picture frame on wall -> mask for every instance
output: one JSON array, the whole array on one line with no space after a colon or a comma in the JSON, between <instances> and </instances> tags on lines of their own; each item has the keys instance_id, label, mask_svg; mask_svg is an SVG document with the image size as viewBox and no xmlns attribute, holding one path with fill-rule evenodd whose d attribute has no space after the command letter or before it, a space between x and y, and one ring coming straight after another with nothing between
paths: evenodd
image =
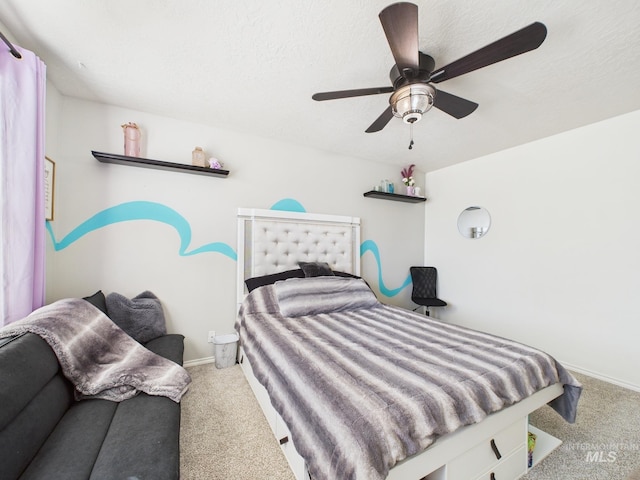
<instances>
[{"instance_id":1,"label":"picture frame on wall","mask_svg":"<svg viewBox=\"0 0 640 480\"><path fill-rule=\"evenodd\" d=\"M49 157L45 156L44 187L45 213L45 220L50 221L54 220L54 199L55 177L55 162Z\"/></svg>"}]
</instances>

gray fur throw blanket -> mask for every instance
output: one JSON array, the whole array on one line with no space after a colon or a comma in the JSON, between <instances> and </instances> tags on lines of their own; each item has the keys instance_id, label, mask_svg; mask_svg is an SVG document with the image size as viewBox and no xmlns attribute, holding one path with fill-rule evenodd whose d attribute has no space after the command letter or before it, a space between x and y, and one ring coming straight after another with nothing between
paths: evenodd
<instances>
[{"instance_id":1,"label":"gray fur throw blanket","mask_svg":"<svg viewBox=\"0 0 640 480\"><path fill-rule=\"evenodd\" d=\"M76 399L99 398L119 402L132 397L141 392L157 396L166 396L178 404L192 380L183 367L150 351L129 336L96 307L82 299L69 298L57 301L33 312L28 316L0 329L0 338L29 332L41 336L54 351L65 375L74 385Z\"/></svg>"}]
</instances>

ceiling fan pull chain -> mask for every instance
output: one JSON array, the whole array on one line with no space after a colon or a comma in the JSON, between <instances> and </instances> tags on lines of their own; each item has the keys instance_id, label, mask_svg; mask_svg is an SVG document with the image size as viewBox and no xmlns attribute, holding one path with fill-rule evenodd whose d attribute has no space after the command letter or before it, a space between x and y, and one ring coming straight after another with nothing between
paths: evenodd
<instances>
[{"instance_id":1,"label":"ceiling fan pull chain","mask_svg":"<svg viewBox=\"0 0 640 480\"><path fill-rule=\"evenodd\" d=\"M413 123L411 123L410 126L410 142L408 148L410 150L412 149L414 144L413 135Z\"/></svg>"}]
</instances>

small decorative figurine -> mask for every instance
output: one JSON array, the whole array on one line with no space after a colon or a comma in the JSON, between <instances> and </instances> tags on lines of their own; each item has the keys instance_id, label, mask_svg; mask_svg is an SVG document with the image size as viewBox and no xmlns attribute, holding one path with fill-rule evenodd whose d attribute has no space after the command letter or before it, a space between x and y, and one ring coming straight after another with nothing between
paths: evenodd
<instances>
[{"instance_id":1,"label":"small decorative figurine","mask_svg":"<svg viewBox=\"0 0 640 480\"><path fill-rule=\"evenodd\" d=\"M129 122L120 126L123 128L124 134L124 155L134 157L140 157L140 144L141 132L139 128L136 124L137 123Z\"/></svg>"},{"instance_id":2,"label":"small decorative figurine","mask_svg":"<svg viewBox=\"0 0 640 480\"><path fill-rule=\"evenodd\" d=\"M213 169L222 169L222 164L216 158L212 157L211 157L208 162L209 163L209 167Z\"/></svg>"},{"instance_id":3,"label":"small decorative figurine","mask_svg":"<svg viewBox=\"0 0 640 480\"><path fill-rule=\"evenodd\" d=\"M202 148L197 146L193 151L192 154L192 165L201 167L205 167L207 166L206 161L205 154Z\"/></svg>"}]
</instances>

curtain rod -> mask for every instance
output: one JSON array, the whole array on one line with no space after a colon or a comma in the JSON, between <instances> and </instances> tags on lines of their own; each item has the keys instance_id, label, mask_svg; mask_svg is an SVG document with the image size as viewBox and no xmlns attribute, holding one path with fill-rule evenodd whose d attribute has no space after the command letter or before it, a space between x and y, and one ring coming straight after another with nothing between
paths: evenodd
<instances>
[{"instance_id":1,"label":"curtain rod","mask_svg":"<svg viewBox=\"0 0 640 480\"><path fill-rule=\"evenodd\" d=\"M2 32L0 32L0 37L5 44L6 44L9 49L11 53L15 58L20 59L22 58L22 55L18 52L10 41L6 38Z\"/></svg>"}]
</instances>

